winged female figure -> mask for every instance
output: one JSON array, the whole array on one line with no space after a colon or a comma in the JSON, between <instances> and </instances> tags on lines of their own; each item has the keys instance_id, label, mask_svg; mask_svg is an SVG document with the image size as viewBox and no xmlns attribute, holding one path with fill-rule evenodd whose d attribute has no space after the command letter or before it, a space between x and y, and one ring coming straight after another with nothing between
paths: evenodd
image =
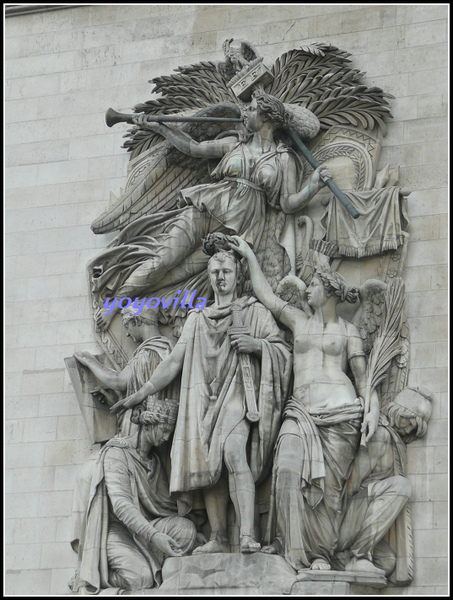
<instances>
[{"instance_id":1,"label":"winged female figure","mask_svg":"<svg viewBox=\"0 0 453 600\"><path fill-rule=\"evenodd\" d=\"M115 207L92 224L94 233L122 230L106 251L88 265L97 310L95 317L98 330L106 330L115 314L103 315L101 308L106 296L126 297L143 296L164 288L173 289L201 277L206 265L206 258L201 249L200 238L214 231L240 235L255 249L259 261L274 290L280 279L290 271L287 248L282 240L288 215L301 211L322 187L329 174L324 165L304 177L302 163L284 132L291 126L305 143L334 124L356 125L365 128L384 127L384 119L389 114L382 90L361 85L359 71L350 67L346 52L324 44L315 44L284 54L273 66L270 79L255 91L251 103L245 104L236 97L218 66L213 61L179 68L176 74L155 79L155 91L163 96L136 107L135 126L126 144L134 160L150 152L149 167L125 192ZM185 125L178 129L147 121L147 114L219 114L223 112L229 116L244 115L245 124L232 131Z\"/></svg>"},{"instance_id":2,"label":"winged female figure","mask_svg":"<svg viewBox=\"0 0 453 600\"><path fill-rule=\"evenodd\" d=\"M141 296L155 292L165 286L177 284L201 272L206 267L206 257L201 251L201 240L208 234L217 231L240 234L253 247L259 246L265 223L267 204L280 206L285 213L290 214L299 211L325 185L323 179L329 176L328 168L322 166L312 172L308 185L300 189L300 163L295 153L285 145L275 141L275 132L293 121L293 113L276 98L256 90L246 112L245 123L247 134L243 140L230 136L215 140L198 142L185 133L161 123L147 121L146 114L135 117L138 125L164 137L181 152L200 159L220 159L211 175L213 183L196 185L179 191L179 209L165 214L159 213L146 218L144 236L137 236L137 222L133 223L134 237L127 239L127 230L122 233L125 243L116 246L100 259L118 267L104 270L92 283L101 285L117 298ZM99 313L97 323L102 329L114 315L113 311L106 317ZM313 116L312 135L318 132L317 119Z\"/></svg>"}]
</instances>

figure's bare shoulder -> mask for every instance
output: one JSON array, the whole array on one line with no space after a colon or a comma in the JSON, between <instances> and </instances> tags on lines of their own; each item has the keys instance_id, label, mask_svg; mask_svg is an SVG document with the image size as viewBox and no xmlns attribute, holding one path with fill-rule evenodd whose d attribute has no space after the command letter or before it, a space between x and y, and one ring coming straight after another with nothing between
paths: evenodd
<instances>
[{"instance_id":1,"label":"figure's bare shoulder","mask_svg":"<svg viewBox=\"0 0 453 600\"><path fill-rule=\"evenodd\" d=\"M345 326L347 334L350 336L355 337L361 338L360 333L358 329L354 324L349 321L342 319L341 319Z\"/></svg>"}]
</instances>

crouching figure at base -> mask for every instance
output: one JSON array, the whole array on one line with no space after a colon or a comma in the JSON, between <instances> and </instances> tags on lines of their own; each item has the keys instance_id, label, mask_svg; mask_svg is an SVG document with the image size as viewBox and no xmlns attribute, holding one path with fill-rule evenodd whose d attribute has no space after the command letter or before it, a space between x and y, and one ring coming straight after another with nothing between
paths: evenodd
<instances>
[{"instance_id":1,"label":"crouching figure at base","mask_svg":"<svg viewBox=\"0 0 453 600\"><path fill-rule=\"evenodd\" d=\"M109 593L118 593L122 590L140 590L159 586L161 582L161 571L164 559L169 556L180 556L190 553L196 543L197 532L194 524L188 519L178 516L175 500L170 498L166 471L156 449L170 438L177 417L178 404L173 400L161 400L151 397L134 410L130 419L140 426L136 434L125 438L112 438L102 449L97 460L91 485L90 497L79 547L79 567L71 586L73 591L80 594L96 594L109 588Z\"/></svg>"}]
</instances>

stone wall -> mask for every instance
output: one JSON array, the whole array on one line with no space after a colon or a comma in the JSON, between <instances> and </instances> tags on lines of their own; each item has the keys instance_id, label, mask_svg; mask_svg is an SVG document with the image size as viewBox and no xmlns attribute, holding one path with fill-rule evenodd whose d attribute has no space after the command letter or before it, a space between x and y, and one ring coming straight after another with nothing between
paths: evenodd
<instances>
[{"instance_id":1,"label":"stone wall","mask_svg":"<svg viewBox=\"0 0 453 600\"><path fill-rule=\"evenodd\" d=\"M382 593L438 595L447 592L447 226L447 56L448 5L284 5L90 5L6 18L6 295L6 593L30 595L65 594L77 560L70 546L72 497L77 469L93 451L63 360L78 350L100 351L93 337L88 303L85 265L111 238L92 234L89 223L108 206L110 190L117 194L125 183L128 155L121 147L125 125L109 131L104 124L104 111L110 106L125 112L151 97L149 79L169 73L179 65L222 58L221 44L227 37L246 38L256 46L269 65L285 51L313 41L327 41L351 53L355 66L367 73L364 81L396 96L392 106L394 120L384 141L380 164L402 165L400 185L414 190L409 199L410 241L406 274L412 345L410 385L424 384L435 392L434 412L426 437L408 446L408 470L412 485L416 578L409 588L386 590Z\"/></svg>"}]
</instances>

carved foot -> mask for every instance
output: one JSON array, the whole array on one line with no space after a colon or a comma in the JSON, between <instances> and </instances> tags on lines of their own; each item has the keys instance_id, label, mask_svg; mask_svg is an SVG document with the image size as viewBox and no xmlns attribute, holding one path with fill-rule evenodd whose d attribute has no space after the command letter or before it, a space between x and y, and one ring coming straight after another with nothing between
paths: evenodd
<instances>
[{"instance_id":1,"label":"carved foot","mask_svg":"<svg viewBox=\"0 0 453 600\"><path fill-rule=\"evenodd\" d=\"M192 554L194 555L197 554L220 553L229 553L230 551L229 545L223 542L214 539L209 541L205 544L195 549Z\"/></svg>"},{"instance_id":2,"label":"carved foot","mask_svg":"<svg viewBox=\"0 0 453 600\"><path fill-rule=\"evenodd\" d=\"M322 558L318 558L313 561L310 566L310 570L331 570L331 566L327 560Z\"/></svg>"},{"instance_id":3,"label":"carved foot","mask_svg":"<svg viewBox=\"0 0 453 600\"><path fill-rule=\"evenodd\" d=\"M360 573L364 573L376 575L381 576L385 576L385 571L375 566L372 562L367 559L363 558L358 558L354 557L345 565L345 571L350 571Z\"/></svg>"},{"instance_id":4,"label":"carved foot","mask_svg":"<svg viewBox=\"0 0 453 600\"><path fill-rule=\"evenodd\" d=\"M250 553L259 552L261 548L261 545L257 542L250 536L245 535L241 537L241 539L240 548L242 553Z\"/></svg>"},{"instance_id":5,"label":"carved foot","mask_svg":"<svg viewBox=\"0 0 453 600\"><path fill-rule=\"evenodd\" d=\"M278 543L274 542L273 543L265 546L261 549L261 552L266 554L277 555L279 552L279 547Z\"/></svg>"}]
</instances>

